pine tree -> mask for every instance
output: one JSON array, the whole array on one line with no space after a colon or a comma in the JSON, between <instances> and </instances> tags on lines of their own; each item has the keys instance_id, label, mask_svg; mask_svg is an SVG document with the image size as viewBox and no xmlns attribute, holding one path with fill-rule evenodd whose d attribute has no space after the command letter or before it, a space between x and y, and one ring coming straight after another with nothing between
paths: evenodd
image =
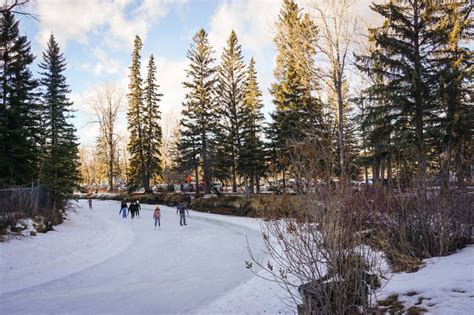
<instances>
[{"instance_id":1,"label":"pine tree","mask_svg":"<svg viewBox=\"0 0 474 315\"><path fill-rule=\"evenodd\" d=\"M473 102L472 95L473 91L472 50L461 42L472 39L473 32L472 5L468 3L446 3L439 11L441 17L439 30L443 39L443 45L437 57L438 66L440 70L439 85L439 91L440 107L443 114L439 115L435 124L438 128L433 129L437 132L433 136L436 140L442 139L441 144L435 154L441 157L440 165L441 191L446 191L449 187L449 173L454 172L457 178L458 186L465 186L464 179L470 176L469 169L472 158L472 123L474 119Z\"/></svg>"},{"instance_id":2,"label":"pine tree","mask_svg":"<svg viewBox=\"0 0 474 315\"><path fill-rule=\"evenodd\" d=\"M394 134L389 136L397 148L403 148L405 152L415 151L418 176L423 179L428 166L427 141L433 127L432 123L436 113L437 70L433 60L441 42L437 29L439 18L436 14L437 8L433 2L427 1L412 0L404 2L390 2L386 4L372 5L372 9L384 17L385 21L381 27L370 30L371 41L375 44L370 55L359 58L363 65L361 69L376 79L373 86L368 89L367 93L381 104L373 109L380 113L368 113L369 117L380 117L389 121L379 125L393 125ZM380 110L384 111L382 116Z\"/></svg>"},{"instance_id":3,"label":"pine tree","mask_svg":"<svg viewBox=\"0 0 474 315\"><path fill-rule=\"evenodd\" d=\"M72 123L68 121L73 117L71 106L74 104L67 98L70 91L64 75L66 68L66 61L55 38L51 33L46 50L43 54L43 61L38 65L42 71L40 82L42 91L43 119L45 130L45 157L43 169L40 179L42 183L49 185L52 190L53 210L62 210L76 187L79 179L79 161L77 138L75 134L76 131Z\"/></svg>"},{"instance_id":4,"label":"pine tree","mask_svg":"<svg viewBox=\"0 0 474 315\"><path fill-rule=\"evenodd\" d=\"M181 140L178 147L180 154L180 167L182 171L190 171L194 172L197 190L199 193L199 168L202 168L203 175L206 186L206 193L210 192L210 183L213 176L213 167L211 163L213 154L214 140L213 130L215 130L216 125L214 97L215 74L216 70L213 65L214 59L212 55L213 52L207 38L207 34L202 28L193 36L193 43L187 53L187 57L190 62L188 69L186 71L188 81L182 83L187 90L185 99L183 103L182 117L180 122L181 128Z\"/></svg>"},{"instance_id":5,"label":"pine tree","mask_svg":"<svg viewBox=\"0 0 474 315\"><path fill-rule=\"evenodd\" d=\"M254 183L256 188L256 192L260 193L260 179L263 175L265 171L265 156L266 154L263 141L260 138L263 131L263 127L264 117L261 111L263 106L261 98L262 94L258 84L254 58L251 58L247 71L247 75L244 94L242 121L242 138L243 142L239 157L239 172L248 178L251 192L254 193Z\"/></svg>"},{"instance_id":6,"label":"pine tree","mask_svg":"<svg viewBox=\"0 0 474 315\"><path fill-rule=\"evenodd\" d=\"M277 23L277 34L274 40L277 47L276 67L274 71L274 75L277 82L273 84L270 91L273 96L276 109L271 115L272 121L267 131L268 137L271 141L271 157L281 171L284 178L287 167L285 162L290 144L295 141L303 141L306 137L308 131L320 133L326 132L324 127L322 103L315 95L319 90L319 86L315 80L315 75L318 71L314 63L315 52L314 43L317 38L317 29L307 14L302 15L298 6L293 0L284 0Z\"/></svg>"},{"instance_id":7,"label":"pine tree","mask_svg":"<svg viewBox=\"0 0 474 315\"><path fill-rule=\"evenodd\" d=\"M145 117L144 126L144 146L145 164L147 179L149 180L162 175L161 158L161 154L160 150L162 141L162 132L160 123L161 115L159 104L163 95L157 91L159 87L156 81L156 67L153 55L149 58L147 79L144 89L144 106Z\"/></svg>"},{"instance_id":8,"label":"pine tree","mask_svg":"<svg viewBox=\"0 0 474 315\"><path fill-rule=\"evenodd\" d=\"M13 13L5 10L0 18L0 43L1 67L0 78L1 84L0 123L0 184L13 185L31 184L36 178L38 171L37 161L39 136L40 137L38 96L35 90L38 84L34 78L29 68L34 59L31 51L30 44L25 36L19 36L19 22L15 20Z\"/></svg>"},{"instance_id":9,"label":"pine tree","mask_svg":"<svg viewBox=\"0 0 474 315\"><path fill-rule=\"evenodd\" d=\"M129 183L134 187L143 186L147 193L151 191L150 187L149 178L146 172L146 167L145 146L144 142L145 136L145 125L146 115L144 107L143 92L143 84L140 72L140 51L143 45L139 36L135 36L134 47L132 54L132 63L130 67L129 83L128 106L127 118L128 120L128 128L130 135L128 146L130 154L130 163L128 173Z\"/></svg>"},{"instance_id":10,"label":"pine tree","mask_svg":"<svg viewBox=\"0 0 474 315\"><path fill-rule=\"evenodd\" d=\"M219 103L219 110L220 121L217 129L218 137L218 146L222 149L220 159L216 159L223 165L222 170L227 166L230 171L230 175L232 182L232 191L237 192L237 182L239 158L243 143L242 137L244 102L245 78L245 67L240 45L236 33L232 31L227 41L227 47L224 48L218 70L218 86L217 91ZM229 156L226 160L225 156Z\"/></svg>"}]
</instances>

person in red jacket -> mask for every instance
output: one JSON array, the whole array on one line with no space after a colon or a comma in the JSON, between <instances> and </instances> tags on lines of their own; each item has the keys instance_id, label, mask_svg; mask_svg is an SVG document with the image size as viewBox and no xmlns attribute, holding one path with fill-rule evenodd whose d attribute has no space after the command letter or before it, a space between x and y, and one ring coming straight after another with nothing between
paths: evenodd
<instances>
[{"instance_id":1,"label":"person in red jacket","mask_svg":"<svg viewBox=\"0 0 474 315\"><path fill-rule=\"evenodd\" d=\"M159 227L160 227L160 222L161 214L159 206L156 206L153 216L153 217L155 220L155 229L157 225L157 222Z\"/></svg>"}]
</instances>

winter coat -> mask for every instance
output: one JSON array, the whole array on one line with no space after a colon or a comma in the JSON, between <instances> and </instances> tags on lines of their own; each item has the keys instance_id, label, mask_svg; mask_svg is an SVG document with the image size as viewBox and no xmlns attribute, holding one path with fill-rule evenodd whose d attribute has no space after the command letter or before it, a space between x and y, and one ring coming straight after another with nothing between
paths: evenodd
<instances>
[{"instance_id":1,"label":"winter coat","mask_svg":"<svg viewBox=\"0 0 474 315\"><path fill-rule=\"evenodd\" d=\"M177 213L179 212L181 214L185 214L185 211L188 212L188 216L189 214L188 209L183 205L178 205L177 208Z\"/></svg>"},{"instance_id":2,"label":"winter coat","mask_svg":"<svg viewBox=\"0 0 474 315\"><path fill-rule=\"evenodd\" d=\"M153 218L158 219L161 217L161 213L159 208L157 207L154 212L153 217Z\"/></svg>"}]
</instances>

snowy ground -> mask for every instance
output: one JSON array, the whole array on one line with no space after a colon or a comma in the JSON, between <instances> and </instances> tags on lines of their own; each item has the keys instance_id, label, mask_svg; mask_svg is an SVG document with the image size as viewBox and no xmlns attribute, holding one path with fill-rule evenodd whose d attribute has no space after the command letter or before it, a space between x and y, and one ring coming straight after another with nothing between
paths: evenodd
<instances>
[{"instance_id":1,"label":"snowy ground","mask_svg":"<svg viewBox=\"0 0 474 315\"><path fill-rule=\"evenodd\" d=\"M123 220L118 217L119 201L94 201L94 210L87 209L86 201L82 200L70 220L57 227L55 231L0 244L0 314L85 314L115 314L186 313L219 314L224 312L241 313L266 313L291 312L275 294L283 294L275 285L255 277L245 266L244 260L248 259L247 238L253 252L260 252L262 245L258 221L254 219L231 217L191 212L187 226L180 227L175 208L162 206L162 228L155 230L153 226L152 205L142 205L141 218ZM258 289L249 291L249 287L258 287Z\"/></svg>"},{"instance_id":2,"label":"snowy ground","mask_svg":"<svg viewBox=\"0 0 474 315\"><path fill-rule=\"evenodd\" d=\"M121 220L118 214L119 201L94 201L94 210L89 210L84 199L77 206L78 211L70 215L70 220L56 227L55 231L0 243L0 314L174 314L178 313L207 314L265 314L294 313L295 309L285 305L280 298L285 296L284 291L274 284L255 276L245 268L244 261L248 259L247 239L254 253L262 253L262 244L258 220L193 212L188 219L188 226L181 228L175 208L162 206L162 227L156 231L153 226L152 211L154 206L142 204L141 218ZM396 293L407 307L418 302L420 297L424 298L420 304L432 314L473 314L474 304L474 245L454 255L426 260L426 266L416 273L405 273L395 274L383 289L381 298Z\"/></svg>"},{"instance_id":3,"label":"snowy ground","mask_svg":"<svg viewBox=\"0 0 474 315\"><path fill-rule=\"evenodd\" d=\"M404 273L394 274L388 283L383 289L379 298L385 298L392 294L399 294L398 298L407 308L416 304L425 309L432 314L474 314L474 245L471 245L457 253L446 257L438 257L425 260L425 267L414 273Z\"/></svg>"}]
</instances>

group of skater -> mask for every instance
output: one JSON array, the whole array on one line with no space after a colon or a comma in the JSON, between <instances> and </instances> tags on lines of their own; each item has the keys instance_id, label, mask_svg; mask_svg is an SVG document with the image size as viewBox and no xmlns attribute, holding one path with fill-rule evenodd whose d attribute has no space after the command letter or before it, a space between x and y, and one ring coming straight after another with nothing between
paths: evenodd
<instances>
[{"instance_id":1,"label":"group of skater","mask_svg":"<svg viewBox=\"0 0 474 315\"><path fill-rule=\"evenodd\" d=\"M140 214L141 206L138 200L136 201L132 201L130 205L128 207L126 201L127 200L123 200L121 204L119 215L123 216L121 217L126 219L129 213L132 219L136 217L137 215L139 218Z\"/></svg>"},{"instance_id":2,"label":"group of skater","mask_svg":"<svg viewBox=\"0 0 474 315\"><path fill-rule=\"evenodd\" d=\"M128 214L130 214L132 220L135 216L139 216L141 208L139 201L132 201L128 207L125 198L121 204L119 215L124 219L126 219ZM189 211L184 203L180 203L177 207L176 213L180 215L180 226L187 226L186 219L186 212L189 217ZM156 206L153 215L154 222L154 226L160 228L162 223L160 221L161 217L161 210L159 206Z\"/></svg>"}]
</instances>

